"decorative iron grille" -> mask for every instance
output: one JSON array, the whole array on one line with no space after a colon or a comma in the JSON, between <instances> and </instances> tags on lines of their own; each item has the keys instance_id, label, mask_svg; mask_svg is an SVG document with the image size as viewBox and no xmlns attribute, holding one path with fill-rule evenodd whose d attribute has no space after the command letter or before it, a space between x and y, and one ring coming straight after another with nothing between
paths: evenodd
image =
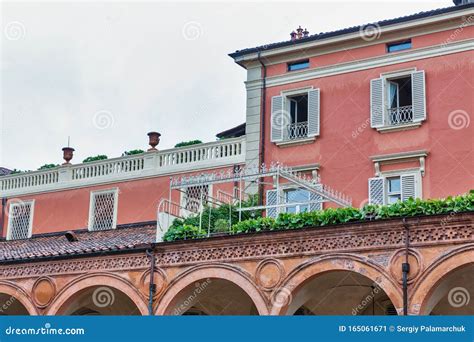
<instances>
[{"instance_id":1,"label":"decorative iron grille","mask_svg":"<svg viewBox=\"0 0 474 342\"><path fill-rule=\"evenodd\" d=\"M31 230L33 214L33 202L21 202L19 203L14 203L10 204L9 217L8 238L9 240L26 239L31 236Z\"/></svg>"},{"instance_id":2,"label":"decorative iron grille","mask_svg":"<svg viewBox=\"0 0 474 342\"><path fill-rule=\"evenodd\" d=\"M201 202L203 206L206 205L208 201L209 191L209 185L199 185L197 186L193 186L187 187L184 196L184 205L185 209L194 212L198 212L201 207Z\"/></svg>"},{"instance_id":3,"label":"decorative iron grille","mask_svg":"<svg viewBox=\"0 0 474 342\"><path fill-rule=\"evenodd\" d=\"M399 107L393 108L389 108L387 112L388 114L388 121L389 125L400 125L413 122L413 109L412 104L408 106Z\"/></svg>"},{"instance_id":4,"label":"decorative iron grille","mask_svg":"<svg viewBox=\"0 0 474 342\"><path fill-rule=\"evenodd\" d=\"M110 190L108 191L98 192L92 194L91 213L89 229L92 231L106 230L115 228L116 224L116 208L117 190Z\"/></svg>"},{"instance_id":5,"label":"decorative iron grille","mask_svg":"<svg viewBox=\"0 0 474 342\"><path fill-rule=\"evenodd\" d=\"M306 121L304 122L300 122L292 123L287 126L287 139L290 140L305 138L308 136L308 122Z\"/></svg>"}]
</instances>

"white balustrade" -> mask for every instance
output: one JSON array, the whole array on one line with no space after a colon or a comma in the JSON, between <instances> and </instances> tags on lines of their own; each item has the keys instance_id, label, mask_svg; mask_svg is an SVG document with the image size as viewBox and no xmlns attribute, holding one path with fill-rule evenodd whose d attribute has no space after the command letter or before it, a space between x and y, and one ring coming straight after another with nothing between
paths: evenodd
<instances>
[{"instance_id":1,"label":"white balustrade","mask_svg":"<svg viewBox=\"0 0 474 342\"><path fill-rule=\"evenodd\" d=\"M190 172L205 169L209 167L217 167L241 163L245 162L245 136L227 139L220 141L200 144L160 151L156 151L134 155L73 165L65 165L47 170L28 172L4 176L0 176L0 197L14 196L47 191L52 191L67 188L86 186L115 181L123 181L136 178L157 176L179 172Z\"/></svg>"}]
</instances>

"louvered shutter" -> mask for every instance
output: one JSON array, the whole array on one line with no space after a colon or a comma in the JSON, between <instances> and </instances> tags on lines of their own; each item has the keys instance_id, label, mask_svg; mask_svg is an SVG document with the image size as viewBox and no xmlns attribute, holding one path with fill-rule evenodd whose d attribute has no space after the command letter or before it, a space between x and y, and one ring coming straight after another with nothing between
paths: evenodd
<instances>
[{"instance_id":1,"label":"louvered shutter","mask_svg":"<svg viewBox=\"0 0 474 342\"><path fill-rule=\"evenodd\" d=\"M384 204L385 184L384 178L378 177L374 178L370 178L368 182L369 204Z\"/></svg>"},{"instance_id":2,"label":"louvered shutter","mask_svg":"<svg viewBox=\"0 0 474 342\"><path fill-rule=\"evenodd\" d=\"M277 190L267 190L266 195L266 205L276 205L277 203L277 198L278 194ZM279 208L275 207L271 207L273 208L267 208L266 211L266 217L277 218L279 212Z\"/></svg>"},{"instance_id":3,"label":"louvered shutter","mask_svg":"<svg viewBox=\"0 0 474 342\"><path fill-rule=\"evenodd\" d=\"M414 174L407 174L405 175L401 175L401 200L404 201L408 200L410 197L414 199L418 197L416 189L417 189L417 182L416 175Z\"/></svg>"},{"instance_id":4,"label":"louvered shutter","mask_svg":"<svg viewBox=\"0 0 474 342\"><path fill-rule=\"evenodd\" d=\"M321 202L317 203L311 203L310 206L309 211L318 211L323 209L323 203ZM310 201L322 201L322 196L313 192L309 192ZM322 185L320 184L315 185L315 186L318 190L322 190Z\"/></svg>"},{"instance_id":5,"label":"louvered shutter","mask_svg":"<svg viewBox=\"0 0 474 342\"><path fill-rule=\"evenodd\" d=\"M273 96L271 103L271 142L277 142L282 141L283 137L283 130L285 125L289 124L287 116L284 112L283 105L283 96Z\"/></svg>"},{"instance_id":6,"label":"louvered shutter","mask_svg":"<svg viewBox=\"0 0 474 342\"><path fill-rule=\"evenodd\" d=\"M417 71L412 73L411 77L412 85L412 96L413 118L413 122L418 122L422 121L426 119L426 105L425 82L425 75L424 71Z\"/></svg>"},{"instance_id":7,"label":"louvered shutter","mask_svg":"<svg viewBox=\"0 0 474 342\"><path fill-rule=\"evenodd\" d=\"M370 87L370 104L371 126L372 128L381 127L384 125L384 94L383 79L381 78L371 80Z\"/></svg>"},{"instance_id":8,"label":"louvered shutter","mask_svg":"<svg viewBox=\"0 0 474 342\"><path fill-rule=\"evenodd\" d=\"M320 89L315 89L308 92L308 136L310 137L319 136L320 132Z\"/></svg>"}]
</instances>

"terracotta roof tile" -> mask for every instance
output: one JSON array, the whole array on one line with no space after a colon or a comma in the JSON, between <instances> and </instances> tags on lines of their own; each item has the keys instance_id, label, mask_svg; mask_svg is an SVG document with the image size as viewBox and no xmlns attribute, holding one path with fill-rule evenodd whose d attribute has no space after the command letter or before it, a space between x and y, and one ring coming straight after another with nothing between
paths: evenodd
<instances>
[{"instance_id":1,"label":"terracotta roof tile","mask_svg":"<svg viewBox=\"0 0 474 342\"><path fill-rule=\"evenodd\" d=\"M63 233L59 233L39 235L26 240L0 241L0 262L66 255L79 255L94 252L104 252L131 249L140 245L152 243L155 239L156 229L156 224L150 223L144 223L144 224L120 227L112 230L93 232L83 230L75 232L79 241L69 242Z\"/></svg>"}]
</instances>

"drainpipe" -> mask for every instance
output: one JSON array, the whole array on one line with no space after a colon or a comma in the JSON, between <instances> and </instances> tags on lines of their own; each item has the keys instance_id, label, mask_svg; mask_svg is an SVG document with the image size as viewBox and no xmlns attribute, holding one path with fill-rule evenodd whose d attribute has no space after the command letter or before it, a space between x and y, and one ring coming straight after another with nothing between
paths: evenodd
<instances>
[{"instance_id":1,"label":"drainpipe","mask_svg":"<svg viewBox=\"0 0 474 342\"><path fill-rule=\"evenodd\" d=\"M260 145L259 162L261 166L264 162L265 144L265 123L266 101L266 82L267 70L266 65L262 62L261 57L261 51L259 51L257 58L263 69L262 86L262 91L261 114L261 128ZM264 184L260 182L259 187L259 205L262 205L263 203Z\"/></svg>"},{"instance_id":2,"label":"drainpipe","mask_svg":"<svg viewBox=\"0 0 474 342\"><path fill-rule=\"evenodd\" d=\"M149 278L150 276L149 283L149 300L148 307L149 315L154 315L153 308L153 298L155 294L156 290L156 286L154 283L155 258L155 256L154 249L155 245L151 243L151 247L148 249L146 251L147 256L150 257L150 271Z\"/></svg>"},{"instance_id":3,"label":"drainpipe","mask_svg":"<svg viewBox=\"0 0 474 342\"><path fill-rule=\"evenodd\" d=\"M409 232L409 226L406 221L406 218L403 218L403 226L405 229L405 261L402 265L402 271L403 279L402 277L403 285L403 315L406 316L408 315L408 275L410 270L409 257L409 241L410 237Z\"/></svg>"},{"instance_id":4,"label":"drainpipe","mask_svg":"<svg viewBox=\"0 0 474 342\"><path fill-rule=\"evenodd\" d=\"M3 198L1 199L2 207L1 221L0 228L0 237L4 236L3 235L5 223L5 213L7 202L7 198Z\"/></svg>"}]
</instances>

